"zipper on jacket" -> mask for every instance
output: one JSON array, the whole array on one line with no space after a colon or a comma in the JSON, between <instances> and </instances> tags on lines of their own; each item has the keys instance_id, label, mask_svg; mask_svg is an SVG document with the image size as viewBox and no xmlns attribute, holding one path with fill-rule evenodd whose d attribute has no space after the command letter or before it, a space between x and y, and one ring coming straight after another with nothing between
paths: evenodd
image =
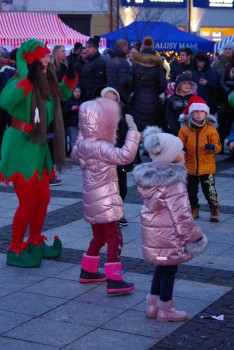
<instances>
[{"instance_id":1,"label":"zipper on jacket","mask_svg":"<svg viewBox=\"0 0 234 350\"><path fill-rule=\"evenodd\" d=\"M196 130L196 175L198 175L198 133Z\"/></svg>"}]
</instances>

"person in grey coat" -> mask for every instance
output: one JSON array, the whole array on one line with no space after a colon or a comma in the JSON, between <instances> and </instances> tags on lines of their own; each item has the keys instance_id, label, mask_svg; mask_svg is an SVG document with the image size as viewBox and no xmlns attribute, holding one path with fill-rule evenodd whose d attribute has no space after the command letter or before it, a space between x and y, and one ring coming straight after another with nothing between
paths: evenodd
<instances>
[{"instance_id":1,"label":"person in grey coat","mask_svg":"<svg viewBox=\"0 0 234 350\"><path fill-rule=\"evenodd\" d=\"M196 255L204 250L208 242L207 238L195 224L192 215L186 187L186 177L187 173L184 164L184 154L182 141L176 136L162 132L158 127L147 127L143 133L143 144L145 149L151 158L153 162L140 164L134 169L133 174L140 194L144 201L141 212L142 246L144 260L156 266L151 287L151 292L147 296L147 306L146 317L154 317L160 322L175 321L177 322L186 320L188 316L185 311L177 311L173 297L174 282L178 264L188 261Z\"/></svg>"}]
</instances>

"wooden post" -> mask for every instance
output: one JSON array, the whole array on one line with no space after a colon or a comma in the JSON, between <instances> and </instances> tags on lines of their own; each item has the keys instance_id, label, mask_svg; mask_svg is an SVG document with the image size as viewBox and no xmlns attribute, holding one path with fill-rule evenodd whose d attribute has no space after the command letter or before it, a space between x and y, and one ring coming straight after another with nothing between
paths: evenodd
<instances>
[{"instance_id":1,"label":"wooden post","mask_svg":"<svg viewBox=\"0 0 234 350\"><path fill-rule=\"evenodd\" d=\"M113 0L109 0L109 32L112 32L113 30Z\"/></svg>"}]
</instances>

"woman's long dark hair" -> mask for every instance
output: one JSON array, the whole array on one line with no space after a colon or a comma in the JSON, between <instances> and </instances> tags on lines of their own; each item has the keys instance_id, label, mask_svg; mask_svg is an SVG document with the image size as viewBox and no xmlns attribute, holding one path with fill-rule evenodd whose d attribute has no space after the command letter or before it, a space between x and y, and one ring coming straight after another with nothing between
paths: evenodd
<instances>
[{"instance_id":1,"label":"woman's long dark hair","mask_svg":"<svg viewBox=\"0 0 234 350\"><path fill-rule=\"evenodd\" d=\"M55 91L60 99L62 99L62 96L59 84L56 75L54 67L50 62L48 65L47 71L46 75L43 71L43 66L41 62L39 61L35 61L29 66L28 67L28 77L31 82L34 86L37 86L39 91L40 91L41 95L45 100L50 96L52 95L51 92L51 88Z\"/></svg>"}]
</instances>

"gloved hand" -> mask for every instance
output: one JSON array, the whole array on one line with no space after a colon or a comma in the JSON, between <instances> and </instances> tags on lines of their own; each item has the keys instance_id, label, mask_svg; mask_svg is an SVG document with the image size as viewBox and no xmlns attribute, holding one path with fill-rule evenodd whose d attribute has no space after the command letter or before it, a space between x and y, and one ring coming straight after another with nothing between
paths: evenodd
<instances>
[{"instance_id":1,"label":"gloved hand","mask_svg":"<svg viewBox=\"0 0 234 350\"><path fill-rule=\"evenodd\" d=\"M213 144L207 143L209 144L205 144L205 150L215 151L215 147L216 148L214 144Z\"/></svg>"},{"instance_id":2,"label":"gloved hand","mask_svg":"<svg viewBox=\"0 0 234 350\"><path fill-rule=\"evenodd\" d=\"M136 130L137 132L137 127L134 121L132 116L129 114L125 114L125 119L128 125L129 130Z\"/></svg>"},{"instance_id":3,"label":"gloved hand","mask_svg":"<svg viewBox=\"0 0 234 350\"><path fill-rule=\"evenodd\" d=\"M66 73L66 75L67 79L71 80L75 79L75 73L74 66L72 62L69 62L68 65L68 69Z\"/></svg>"}]
</instances>

